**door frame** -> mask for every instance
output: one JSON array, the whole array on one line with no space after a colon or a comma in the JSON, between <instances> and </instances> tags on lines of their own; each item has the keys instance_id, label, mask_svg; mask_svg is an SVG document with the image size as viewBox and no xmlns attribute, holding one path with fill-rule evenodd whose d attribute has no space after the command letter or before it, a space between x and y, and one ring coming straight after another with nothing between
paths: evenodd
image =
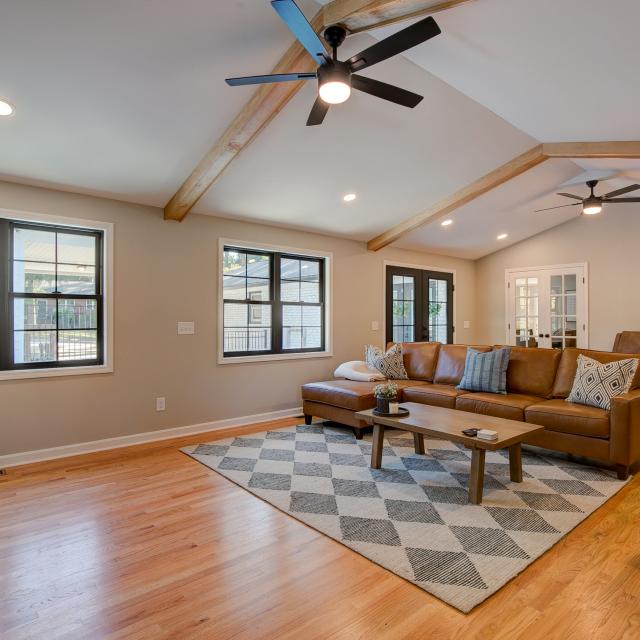
<instances>
[{"instance_id":1,"label":"door frame","mask_svg":"<svg viewBox=\"0 0 640 640\"><path fill-rule=\"evenodd\" d=\"M420 270L421 271L432 271L451 274L453 282L453 294L452 298L453 306L453 327L452 340L455 344L457 325L456 317L457 311L457 302L456 269L453 269L430 265L422 265L411 263L407 263L391 260L383 260L382 267L382 320L381 324L382 334L382 347L386 347L386 274L388 266Z\"/></svg>"},{"instance_id":2,"label":"door frame","mask_svg":"<svg viewBox=\"0 0 640 640\"><path fill-rule=\"evenodd\" d=\"M589 274L588 261L571 263L535 266L536 267L506 268L504 280L505 320L504 324L505 332L505 344L509 344L510 338L510 334L509 325L511 321L509 305L509 289L508 285L512 274L517 273L537 272L543 270L582 268L584 271L584 301L585 317L584 321L585 327L585 338L586 344L585 348L589 348L590 342L590 331L589 318L590 314L589 305Z\"/></svg>"}]
</instances>

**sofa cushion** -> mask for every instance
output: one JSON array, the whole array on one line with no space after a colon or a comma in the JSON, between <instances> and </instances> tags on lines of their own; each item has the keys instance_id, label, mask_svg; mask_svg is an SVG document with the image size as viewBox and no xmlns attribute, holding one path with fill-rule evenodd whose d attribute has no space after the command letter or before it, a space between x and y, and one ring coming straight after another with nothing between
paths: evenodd
<instances>
[{"instance_id":1,"label":"sofa cushion","mask_svg":"<svg viewBox=\"0 0 640 640\"><path fill-rule=\"evenodd\" d=\"M524 421L524 411L526 407L541 402L543 398L531 395L507 393L506 395L481 392L477 393L464 393L456 398L455 409L513 420Z\"/></svg>"},{"instance_id":2,"label":"sofa cushion","mask_svg":"<svg viewBox=\"0 0 640 640\"><path fill-rule=\"evenodd\" d=\"M346 380L332 380L323 382L307 383L302 386L302 399L330 405L356 411L366 410L375 406L375 400L372 392L378 382L361 382ZM402 399L402 389L411 386L418 386L424 383L409 380L393 380L400 392L400 399Z\"/></svg>"},{"instance_id":3,"label":"sofa cushion","mask_svg":"<svg viewBox=\"0 0 640 640\"><path fill-rule=\"evenodd\" d=\"M553 389L554 381L562 353L561 350L555 349L512 347L511 349L509 365L507 371L507 389L509 393L539 396L550 399Z\"/></svg>"},{"instance_id":4,"label":"sofa cushion","mask_svg":"<svg viewBox=\"0 0 640 640\"><path fill-rule=\"evenodd\" d=\"M464 391L458 390L454 387L449 385L431 384L426 384L418 387L408 387L403 390L403 401L408 402L414 402L429 405L454 409L457 397L465 393Z\"/></svg>"},{"instance_id":5,"label":"sofa cushion","mask_svg":"<svg viewBox=\"0 0 640 640\"><path fill-rule=\"evenodd\" d=\"M598 408L579 404L571 403L561 399L552 399L525 408L525 418L527 422L540 425L551 431L590 437L608 438L610 431L610 416L608 411Z\"/></svg>"},{"instance_id":6,"label":"sofa cushion","mask_svg":"<svg viewBox=\"0 0 640 640\"><path fill-rule=\"evenodd\" d=\"M636 357L640 357L636 354L615 353L575 348L565 348L562 353L555 382L553 389L553 398L567 398L571 391L577 368L577 359L580 354L602 363L606 363ZM631 386L631 389L640 387L640 366L639 366Z\"/></svg>"},{"instance_id":7,"label":"sofa cushion","mask_svg":"<svg viewBox=\"0 0 640 640\"><path fill-rule=\"evenodd\" d=\"M437 342L418 342L412 343L409 342L405 343L401 343L404 366L409 378L414 380L427 381L432 382L435 370L439 355L441 344Z\"/></svg>"},{"instance_id":8,"label":"sofa cushion","mask_svg":"<svg viewBox=\"0 0 640 640\"><path fill-rule=\"evenodd\" d=\"M459 384L462 378L464 371L467 352L469 346L465 345L455 345L441 345L439 353L433 381L435 384L439 384L455 386ZM470 347L479 352L488 352L492 350L492 346L476 346L470 345Z\"/></svg>"},{"instance_id":9,"label":"sofa cushion","mask_svg":"<svg viewBox=\"0 0 640 640\"><path fill-rule=\"evenodd\" d=\"M394 344L385 352L373 345L366 345L364 349L364 359L367 365L378 370L387 378L393 380L407 380L408 376L404 366L401 346L398 344Z\"/></svg>"}]
</instances>

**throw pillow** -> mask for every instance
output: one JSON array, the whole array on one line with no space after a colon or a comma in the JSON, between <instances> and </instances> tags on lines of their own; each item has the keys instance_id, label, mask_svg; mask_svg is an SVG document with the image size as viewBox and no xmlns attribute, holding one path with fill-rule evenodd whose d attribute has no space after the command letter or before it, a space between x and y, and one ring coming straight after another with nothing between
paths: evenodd
<instances>
[{"instance_id":1,"label":"throw pillow","mask_svg":"<svg viewBox=\"0 0 640 640\"><path fill-rule=\"evenodd\" d=\"M381 372L387 379L394 380L407 380L408 376L404 366L401 347L399 344L395 344L384 353L380 348L370 345L365 345L364 358L366 363Z\"/></svg>"},{"instance_id":2,"label":"throw pillow","mask_svg":"<svg viewBox=\"0 0 640 640\"><path fill-rule=\"evenodd\" d=\"M601 408L606 410L610 410L612 398L628 392L632 384L639 362L637 358L631 358L602 364L596 360L580 354L577 360L577 369L570 395L566 400L572 402Z\"/></svg>"},{"instance_id":3,"label":"throw pillow","mask_svg":"<svg viewBox=\"0 0 640 640\"><path fill-rule=\"evenodd\" d=\"M511 347L504 347L488 352L480 352L472 348L468 348L465 361L465 367L462 379L456 388L462 390L506 394L506 375L510 354Z\"/></svg>"}]
</instances>

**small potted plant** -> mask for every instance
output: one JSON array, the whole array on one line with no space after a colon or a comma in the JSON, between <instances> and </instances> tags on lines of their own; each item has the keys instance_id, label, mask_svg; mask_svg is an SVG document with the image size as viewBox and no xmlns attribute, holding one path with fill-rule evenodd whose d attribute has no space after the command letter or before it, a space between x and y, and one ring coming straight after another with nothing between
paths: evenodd
<instances>
[{"instance_id":1,"label":"small potted plant","mask_svg":"<svg viewBox=\"0 0 640 640\"><path fill-rule=\"evenodd\" d=\"M373 393L376 400L376 410L380 413L384 413L388 414L390 412L389 407L389 402L395 402L397 398L397 385L393 382L386 382L376 385L374 388Z\"/></svg>"}]
</instances>

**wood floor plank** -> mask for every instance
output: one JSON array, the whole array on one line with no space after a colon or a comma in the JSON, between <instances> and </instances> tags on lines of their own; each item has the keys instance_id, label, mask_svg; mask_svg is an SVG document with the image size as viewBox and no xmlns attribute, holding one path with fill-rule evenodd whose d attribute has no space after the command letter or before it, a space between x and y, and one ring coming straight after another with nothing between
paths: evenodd
<instances>
[{"instance_id":1,"label":"wood floor plank","mask_svg":"<svg viewBox=\"0 0 640 640\"><path fill-rule=\"evenodd\" d=\"M289 420L131 447L9 469L0 483L0 636L4 640L35 638L138 640L172 638L218 640L270 639L295 640L428 638L432 640L611 640L640 638L640 480L636 479L496 594L466 615L274 508L181 453L179 446L297 423Z\"/></svg>"}]
</instances>

